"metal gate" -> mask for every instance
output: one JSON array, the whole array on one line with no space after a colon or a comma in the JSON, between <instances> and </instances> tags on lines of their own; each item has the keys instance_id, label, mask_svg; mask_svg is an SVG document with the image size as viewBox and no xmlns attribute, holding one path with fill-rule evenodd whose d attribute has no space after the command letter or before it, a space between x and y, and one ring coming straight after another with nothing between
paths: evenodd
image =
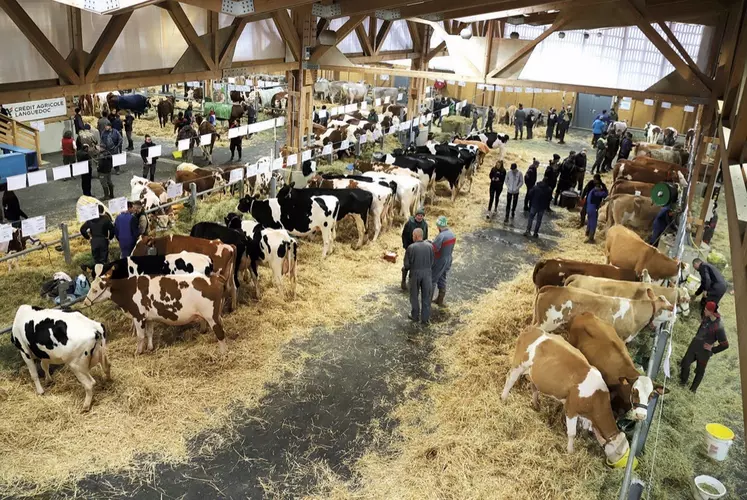
<instances>
[{"instance_id":1,"label":"metal gate","mask_svg":"<svg viewBox=\"0 0 747 500\"><path fill-rule=\"evenodd\" d=\"M612 102L612 97L592 94L577 93L576 108L574 115L573 122L574 128L591 129L594 119L604 110L610 110Z\"/></svg>"}]
</instances>

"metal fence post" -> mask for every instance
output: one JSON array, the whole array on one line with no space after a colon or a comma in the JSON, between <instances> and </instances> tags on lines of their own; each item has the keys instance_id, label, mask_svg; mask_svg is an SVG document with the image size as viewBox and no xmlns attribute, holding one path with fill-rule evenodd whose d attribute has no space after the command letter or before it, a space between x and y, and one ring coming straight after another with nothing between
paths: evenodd
<instances>
[{"instance_id":1,"label":"metal fence post","mask_svg":"<svg viewBox=\"0 0 747 500\"><path fill-rule=\"evenodd\" d=\"M270 192L269 197L274 199L277 195L277 181L275 177L276 176L272 176L270 180Z\"/></svg>"},{"instance_id":2,"label":"metal fence post","mask_svg":"<svg viewBox=\"0 0 747 500\"><path fill-rule=\"evenodd\" d=\"M60 300L60 306L64 306L64 305L67 301L67 282L63 281L59 281L57 285L58 293L58 297Z\"/></svg>"},{"instance_id":3,"label":"metal fence post","mask_svg":"<svg viewBox=\"0 0 747 500\"><path fill-rule=\"evenodd\" d=\"M194 183L190 183L190 208L193 214L196 210L197 200L197 187L195 183L193 182Z\"/></svg>"},{"instance_id":4,"label":"metal fence post","mask_svg":"<svg viewBox=\"0 0 747 500\"><path fill-rule=\"evenodd\" d=\"M356 157L360 157L361 153L361 144L359 139L356 143L355 147L355 151Z\"/></svg>"},{"instance_id":5,"label":"metal fence post","mask_svg":"<svg viewBox=\"0 0 747 500\"><path fill-rule=\"evenodd\" d=\"M63 250L64 260L67 265L71 265L72 263L69 240L69 234L67 224L63 222L64 223L60 223L61 235L61 245Z\"/></svg>"}]
</instances>

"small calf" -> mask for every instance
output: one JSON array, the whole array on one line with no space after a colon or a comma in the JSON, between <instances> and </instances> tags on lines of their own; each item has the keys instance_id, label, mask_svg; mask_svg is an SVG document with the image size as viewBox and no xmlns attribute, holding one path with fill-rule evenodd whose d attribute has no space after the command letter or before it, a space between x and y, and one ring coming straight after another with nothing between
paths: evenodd
<instances>
[{"instance_id":1,"label":"small calf","mask_svg":"<svg viewBox=\"0 0 747 500\"><path fill-rule=\"evenodd\" d=\"M515 352L502 394L502 400L506 400L510 390L522 375L527 375L531 382L533 397L533 408L538 409L540 392L564 402L568 439L567 452L572 452L579 417L590 421L596 438L603 447L608 460L613 463L619 461L630 448L624 433L619 431L611 410L609 392L600 372L589 363L580 352L558 335L548 334L536 327L527 327L519 336Z\"/></svg>"},{"instance_id":2,"label":"small calf","mask_svg":"<svg viewBox=\"0 0 747 500\"><path fill-rule=\"evenodd\" d=\"M84 412L90 411L95 381L90 373L90 369L101 363L106 379L110 379L110 367L106 347L106 330L105 326L86 317L79 312L69 312L53 309L42 309L28 305L21 305L16 313L11 334L11 341L20 352L22 358L26 364L39 396L44 393L34 361L39 360L47 381L51 380L49 364L68 365L85 389Z\"/></svg>"}]
</instances>

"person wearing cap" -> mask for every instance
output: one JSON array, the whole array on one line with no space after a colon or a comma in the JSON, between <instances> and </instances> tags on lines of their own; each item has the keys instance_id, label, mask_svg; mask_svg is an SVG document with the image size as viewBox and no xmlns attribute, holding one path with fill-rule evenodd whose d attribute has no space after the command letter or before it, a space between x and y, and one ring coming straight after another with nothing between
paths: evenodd
<instances>
[{"instance_id":1,"label":"person wearing cap","mask_svg":"<svg viewBox=\"0 0 747 500\"><path fill-rule=\"evenodd\" d=\"M574 157L575 163L576 188L579 192L584 188L584 181L587 165L587 149L583 148L580 153Z\"/></svg>"},{"instance_id":2,"label":"person wearing cap","mask_svg":"<svg viewBox=\"0 0 747 500\"><path fill-rule=\"evenodd\" d=\"M697 258L693 260L693 266L700 276L701 284L694 294L694 298L703 293L706 295L701 299L701 317L707 302L713 302L717 306L727 290L727 284L723 276L717 268L711 264L704 262L701 259Z\"/></svg>"},{"instance_id":3,"label":"person wearing cap","mask_svg":"<svg viewBox=\"0 0 747 500\"><path fill-rule=\"evenodd\" d=\"M649 239L648 243L654 247L658 247L659 241L664 232L675 222L674 213L671 207L668 205L661 208L659 212L653 221L652 234Z\"/></svg>"},{"instance_id":4,"label":"person wearing cap","mask_svg":"<svg viewBox=\"0 0 747 500\"><path fill-rule=\"evenodd\" d=\"M424 217L425 212L423 207L419 207L415 214L416 215L410 217L403 228L402 235L402 244L405 251L414 242L413 233L415 229L420 229L422 232L422 236L423 240L427 240L428 236L428 224ZM408 269L403 266L402 271L402 277L401 288L403 291L407 290L407 281Z\"/></svg>"},{"instance_id":5,"label":"person wearing cap","mask_svg":"<svg viewBox=\"0 0 747 500\"><path fill-rule=\"evenodd\" d=\"M620 147L618 157L618 159L628 159L632 150L634 146L633 137L631 132L626 132L620 143Z\"/></svg>"},{"instance_id":6,"label":"person wearing cap","mask_svg":"<svg viewBox=\"0 0 747 500\"><path fill-rule=\"evenodd\" d=\"M516 163L512 163L509 171L506 177L507 196L506 211L504 222L506 224L509 220L509 214L512 220L515 218L515 212L518 200L519 191L523 184L523 175Z\"/></svg>"},{"instance_id":7,"label":"person wearing cap","mask_svg":"<svg viewBox=\"0 0 747 500\"><path fill-rule=\"evenodd\" d=\"M594 174L593 179L585 185L581 194L582 204L580 214L580 221L579 228L586 226L586 217L587 213L586 206L586 199L589 194L594 188L597 184L601 185L604 191L608 191L607 187L602 180L600 174ZM587 229L586 236L588 236L588 227Z\"/></svg>"},{"instance_id":8,"label":"person wearing cap","mask_svg":"<svg viewBox=\"0 0 747 500\"><path fill-rule=\"evenodd\" d=\"M587 195L585 202L585 206L588 217L588 223L586 232L588 237L585 243L595 243L595 234L597 226L599 208L603 200L607 197L608 193L601 181L595 179L593 187Z\"/></svg>"},{"instance_id":9,"label":"person wearing cap","mask_svg":"<svg viewBox=\"0 0 747 500\"><path fill-rule=\"evenodd\" d=\"M404 269L410 272L410 294L411 312L408 318L415 322L420 321L424 324L429 324L432 294L432 268L434 261L434 248L429 242L423 241L423 231L420 227L411 232L412 243L407 248L404 259Z\"/></svg>"},{"instance_id":10,"label":"person wearing cap","mask_svg":"<svg viewBox=\"0 0 747 500\"><path fill-rule=\"evenodd\" d=\"M115 235L115 228L110 217L105 211L104 205L99 204L98 209L99 217L87 221L80 227L80 233L85 239L90 241L92 256L95 264L105 264L108 262L109 250L109 241L113 239Z\"/></svg>"},{"instance_id":11,"label":"person wearing cap","mask_svg":"<svg viewBox=\"0 0 747 500\"><path fill-rule=\"evenodd\" d=\"M142 236L147 235L149 222L143 206L141 200L136 200L132 202L133 207L132 208L133 217L132 221L133 227L133 232L136 241Z\"/></svg>"},{"instance_id":12,"label":"person wearing cap","mask_svg":"<svg viewBox=\"0 0 747 500\"><path fill-rule=\"evenodd\" d=\"M544 179L531 188L527 194L529 198L530 207L530 213L528 219L527 227L524 235L528 237L531 235L535 238L539 238L539 230L545 211L549 211L552 200L552 188L550 187L547 175ZM536 219L533 235L531 232L532 228L532 223Z\"/></svg>"},{"instance_id":13,"label":"person wearing cap","mask_svg":"<svg viewBox=\"0 0 747 500\"><path fill-rule=\"evenodd\" d=\"M439 233L432 243L435 255L435 259L432 270L432 282L433 288L438 287L438 297L433 301L439 306L443 306L446 291L447 275L451 267L454 247L457 238L448 226L448 222L446 216L440 216L436 223Z\"/></svg>"},{"instance_id":14,"label":"person wearing cap","mask_svg":"<svg viewBox=\"0 0 747 500\"><path fill-rule=\"evenodd\" d=\"M685 387L689 378L690 366L697 361L694 378L689 391L695 393L703 378L707 364L712 355L728 349L729 344L721 321L721 317L717 311L717 303L708 300L704 307L704 316L697 332L690 344L680 364L680 384Z\"/></svg>"}]
</instances>

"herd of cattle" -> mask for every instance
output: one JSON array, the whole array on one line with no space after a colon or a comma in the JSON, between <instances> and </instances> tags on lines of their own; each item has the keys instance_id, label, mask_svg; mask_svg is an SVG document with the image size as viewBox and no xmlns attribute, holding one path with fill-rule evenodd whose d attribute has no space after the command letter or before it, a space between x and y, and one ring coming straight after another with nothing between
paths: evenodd
<instances>
[{"instance_id":1,"label":"herd of cattle","mask_svg":"<svg viewBox=\"0 0 747 500\"><path fill-rule=\"evenodd\" d=\"M427 195L435 202L435 183L443 179L450 184L453 199L482 161L489 147L478 139L449 144L435 144L387 155L384 162L357 162L361 175L318 175L314 161L304 161L301 170L309 186L297 189L292 182L281 186L276 198L265 198L267 180L278 174L272 172L244 183L248 192L240 200L235 213L226 214L223 223L201 222L194 225L189 235L145 236L140 238L131 256L94 268L92 285L85 300L86 307L109 300L130 316L138 339L136 353L153 349L153 324L184 325L198 322L210 328L216 336L221 353L226 351L223 312L237 309L240 282L251 282L252 296L259 298L258 267L271 268L275 285L286 294L295 295L299 238L319 233L323 241L322 258L333 252L338 222L349 215L356 223L359 233L354 248L364 245L393 224L397 213L405 219L424 203ZM80 313L21 306L16 313L11 338L28 367L38 393L44 392L37 373L36 362L40 363L48 379L50 364L67 364L85 388L84 412L91 408L94 383L90 370L100 364L108 378L107 331L102 324L89 319ZM177 171L177 182L204 182L217 187L226 185L231 172L187 166ZM169 186L134 177L132 184L134 196L161 203ZM243 220L242 213L250 214L253 220Z\"/></svg>"}]
</instances>

